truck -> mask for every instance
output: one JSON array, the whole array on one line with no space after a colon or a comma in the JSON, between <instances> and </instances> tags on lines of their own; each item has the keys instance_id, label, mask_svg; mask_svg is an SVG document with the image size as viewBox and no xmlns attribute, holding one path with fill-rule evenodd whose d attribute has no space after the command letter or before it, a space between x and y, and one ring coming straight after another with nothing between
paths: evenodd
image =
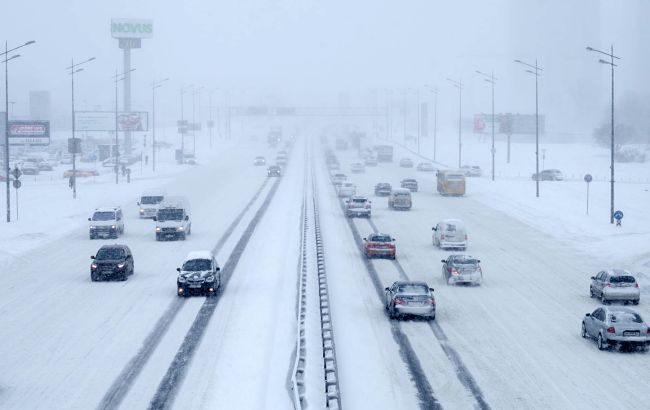
<instances>
[{"instance_id":1,"label":"truck","mask_svg":"<svg viewBox=\"0 0 650 410\"><path fill-rule=\"evenodd\" d=\"M393 146L389 145L376 145L373 147L376 154L376 158L378 162L392 162L393 160Z\"/></svg>"},{"instance_id":2,"label":"truck","mask_svg":"<svg viewBox=\"0 0 650 410\"><path fill-rule=\"evenodd\" d=\"M189 203L185 197L173 196L171 197L166 197L159 205L156 215L153 219L156 223L155 229L156 241L167 240L185 240L187 236L191 234L191 215Z\"/></svg>"},{"instance_id":3,"label":"truck","mask_svg":"<svg viewBox=\"0 0 650 410\"><path fill-rule=\"evenodd\" d=\"M141 195L141 197L137 204L139 208L139 218L152 218L156 216L158 210L159 204L163 201L165 196L163 192L149 192Z\"/></svg>"}]
</instances>

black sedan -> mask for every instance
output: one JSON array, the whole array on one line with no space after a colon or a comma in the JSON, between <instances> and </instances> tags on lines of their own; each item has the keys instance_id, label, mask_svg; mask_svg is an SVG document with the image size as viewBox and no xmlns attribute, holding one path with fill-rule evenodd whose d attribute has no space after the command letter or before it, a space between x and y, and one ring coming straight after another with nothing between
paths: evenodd
<instances>
[{"instance_id":1,"label":"black sedan","mask_svg":"<svg viewBox=\"0 0 650 410\"><path fill-rule=\"evenodd\" d=\"M98 250L96 255L91 256L92 262L90 267L91 281L97 281L104 279L116 279L124 281L130 275L134 274L134 262L133 255L127 245L104 245Z\"/></svg>"}]
</instances>

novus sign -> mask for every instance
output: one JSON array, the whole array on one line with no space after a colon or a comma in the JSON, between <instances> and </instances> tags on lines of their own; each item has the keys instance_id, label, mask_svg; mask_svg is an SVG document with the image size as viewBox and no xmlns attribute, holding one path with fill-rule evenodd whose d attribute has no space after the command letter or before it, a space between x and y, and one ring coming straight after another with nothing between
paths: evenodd
<instances>
[{"instance_id":1,"label":"novus sign","mask_svg":"<svg viewBox=\"0 0 650 410\"><path fill-rule=\"evenodd\" d=\"M113 38L153 38L153 20L137 19L111 19L111 33Z\"/></svg>"}]
</instances>

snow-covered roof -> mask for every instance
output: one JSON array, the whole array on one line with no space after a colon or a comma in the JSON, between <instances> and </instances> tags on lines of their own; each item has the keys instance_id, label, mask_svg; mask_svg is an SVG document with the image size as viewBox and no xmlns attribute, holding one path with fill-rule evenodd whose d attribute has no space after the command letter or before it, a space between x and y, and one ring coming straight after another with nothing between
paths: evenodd
<instances>
[{"instance_id":1,"label":"snow-covered roof","mask_svg":"<svg viewBox=\"0 0 650 410\"><path fill-rule=\"evenodd\" d=\"M213 255L212 251L206 250L200 250L198 251L193 251L189 252L185 260L204 259L212 259Z\"/></svg>"}]
</instances>

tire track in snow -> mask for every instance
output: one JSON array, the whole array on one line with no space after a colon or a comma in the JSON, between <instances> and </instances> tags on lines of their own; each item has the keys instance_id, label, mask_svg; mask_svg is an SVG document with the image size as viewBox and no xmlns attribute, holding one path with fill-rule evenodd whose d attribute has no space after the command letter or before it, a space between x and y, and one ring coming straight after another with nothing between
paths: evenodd
<instances>
[{"instance_id":1,"label":"tire track in snow","mask_svg":"<svg viewBox=\"0 0 650 410\"><path fill-rule=\"evenodd\" d=\"M447 337L440 325L437 321L430 321L428 323L435 336L440 344L442 349L454 368L457 376L462 385L470 392L476 401L479 408L486 410L491 408L485 400L481 390L468 368L466 367L457 351L450 345ZM393 264L397 269L401 277L405 278L409 281L407 274L399 261L393 259ZM375 232L381 232L371 219L367 221Z\"/></svg>"},{"instance_id":2,"label":"tire track in snow","mask_svg":"<svg viewBox=\"0 0 650 410\"><path fill-rule=\"evenodd\" d=\"M102 399L97 408L99 410L110 410L118 408L128 393L135 380L138 376L169 329L171 324L185 302L185 298L174 298L163 314L158 320L150 333L145 339L140 349L120 373ZM213 249L215 255L219 251L230 237L236 228L258 198L267 185L269 181L267 177L243 210L236 217L221 237Z\"/></svg>"},{"instance_id":3,"label":"tire track in snow","mask_svg":"<svg viewBox=\"0 0 650 410\"><path fill-rule=\"evenodd\" d=\"M154 410L170 408L181 385L187 369L220 299L220 297L206 298L206 299L185 337L178 351L158 387L156 392L149 405L149 409ZM281 180L279 177L274 183L261 206L256 213L237 243L230 256L224 265L222 271L222 284L220 294L224 291L254 231L273 198Z\"/></svg>"}]
</instances>

